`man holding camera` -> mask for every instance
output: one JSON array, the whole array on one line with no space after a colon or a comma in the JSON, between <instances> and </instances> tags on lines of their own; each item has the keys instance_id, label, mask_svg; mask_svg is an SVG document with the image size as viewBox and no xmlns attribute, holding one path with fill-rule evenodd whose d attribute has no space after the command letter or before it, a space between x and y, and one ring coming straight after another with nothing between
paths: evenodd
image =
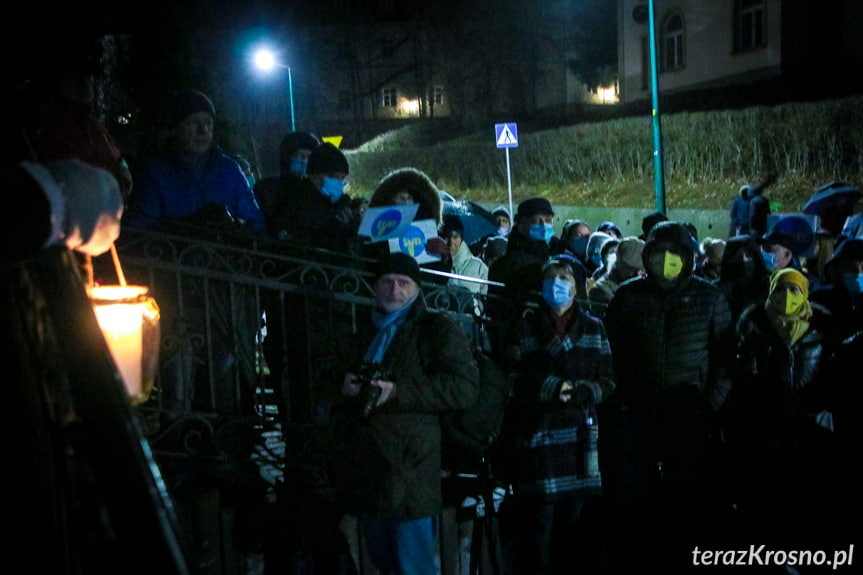
<instances>
[{"instance_id":1,"label":"man holding camera","mask_svg":"<svg viewBox=\"0 0 863 575\"><path fill-rule=\"evenodd\" d=\"M376 272L374 305L369 323L358 327L352 345L344 347L345 355L355 355L353 362L341 385L341 421L338 454L334 459L334 478L349 512L359 516L370 556L381 573L436 574L435 542L442 505L441 476L441 431L439 416L442 412L469 407L478 397L479 373L466 335L449 317L427 311L420 286L420 269L415 259L401 252L384 256ZM371 400L371 409L364 408Z\"/></svg>"}]
</instances>

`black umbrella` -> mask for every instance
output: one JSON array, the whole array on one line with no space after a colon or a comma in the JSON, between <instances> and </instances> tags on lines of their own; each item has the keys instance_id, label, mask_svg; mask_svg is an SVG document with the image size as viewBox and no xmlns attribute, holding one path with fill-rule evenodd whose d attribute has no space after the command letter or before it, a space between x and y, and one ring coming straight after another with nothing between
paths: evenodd
<instances>
[{"instance_id":1,"label":"black umbrella","mask_svg":"<svg viewBox=\"0 0 863 575\"><path fill-rule=\"evenodd\" d=\"M803 210L804 214L819 215L830 208L846 205L851 206L863 196L859 188L843 182L831 182L815 190L815 192L805 204Z\"/></svg>"}]
</instances>

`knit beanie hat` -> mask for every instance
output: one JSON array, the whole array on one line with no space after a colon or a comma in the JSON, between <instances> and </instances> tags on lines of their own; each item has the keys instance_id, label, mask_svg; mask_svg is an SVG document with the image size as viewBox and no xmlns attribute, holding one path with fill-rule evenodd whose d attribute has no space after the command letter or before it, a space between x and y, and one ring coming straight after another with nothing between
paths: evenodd
<instances>
[{"instance_id":1,"label":"knit beanie hat","mask_svg":"<svg viewBox=\"0 0 863 575\"><path fill-rule=\"evenodd\" d=\"M387 274L395 274L407 276L414 280L418 284L420 284L421 278L421 274L419 265L415 258L407 254L400 252L394 252L386 255L379 261L376 271L376 277L379 278Z\"/></svg>"},{"instance_id":2,"label":"knit beanie hat","mask_svg":"<svg viewBox=\"0 0 863 575\"><path fill-rule=\"evenodd\" d=\"M645 243L644 241L634 236L627 236L621 240L617 247L616 256L616 267L621 265L632 270L640 270L644 268L642 258L642 253Z\"/></svg>"},{"instance_id":3,"label":"knit beanie hat","mask_svg":"<svg viewBox=\"0 0 863 575\"><path fill-rule=\"evenodd\" d=\"M547 199L540 197L535 197L523 201L518 205L516 217L519 218L529 218L539 213L548 214L553 216L554 214L551 204Z\"/></svg>"},{"instance_id":4,"label":"knit beanie hat","mask_svg":"<svg viewBox=\"0 0 863 575\"><path fill-rule=\"evenodd\" d=\"M305 174L310 175L330 173L340 173L349 174L349 168L348 162L341 150L329 142L324 142L314 149L309 159Z\"/></svg>"},{"instance_id":5,"label":"knit beanie hat","mask_svg":"<svg viewBox=\"0 0 863 575\"><path fill-rule=\"evenodd\" d=\"M166 117L169 126L173 128L179 124L189 115L201 112L207 112L215 119L215 108L212 102L206 95L199 91L191 89L186 89L173 92L169 97L166 107Z\"/></svg>"}]
</instances>

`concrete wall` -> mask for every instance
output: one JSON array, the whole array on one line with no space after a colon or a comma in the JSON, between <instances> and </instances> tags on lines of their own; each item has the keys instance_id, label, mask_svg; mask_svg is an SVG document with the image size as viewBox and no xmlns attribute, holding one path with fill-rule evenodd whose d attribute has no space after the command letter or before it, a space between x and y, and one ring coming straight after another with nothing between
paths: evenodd
<instances>
[{"instance_id":1,"label":"concrete wall","mask_svg":"<svg viewBox=\"0 0 863 575\"><path fill-rule=\"evenodd\" d=\"M612 221L618 225L625 235L640 235L642 218L654 210L626 208L587 207L565 206L554 206L555 212L555 228L559 234L566 220L575 218L585 220L594 229L601 223L605 221ZM728 210L714 210L668 209L667 214L670 219L692 222L696 226L700 240L710 237L727 239L730 223ZM491 211L501 204L482 204Z\"/></svg>"}]
</instances>

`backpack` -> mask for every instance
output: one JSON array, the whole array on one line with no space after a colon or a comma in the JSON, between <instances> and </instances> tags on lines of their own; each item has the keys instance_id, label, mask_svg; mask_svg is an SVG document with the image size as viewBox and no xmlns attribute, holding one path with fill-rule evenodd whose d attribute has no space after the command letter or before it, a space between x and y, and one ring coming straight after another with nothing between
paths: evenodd
<instances>
[{"instance_id":1,"label":"backpack","mask_svg":"<svg viewBox=\"0 0 863 575\"><path fill-rule=\"evenodd\" d=\"M471 351L479 370L479 393L477 401L470 407L464 409L441 414L440 419L442 431L443 467L450 470L479 462L487 451L493 446L500 436L504 420L504 415L512 393L512 385L510 379L493 358L476 345L471 344ZM429 320L437 314L428 313Z\"/></svg>"}]
</instances>

